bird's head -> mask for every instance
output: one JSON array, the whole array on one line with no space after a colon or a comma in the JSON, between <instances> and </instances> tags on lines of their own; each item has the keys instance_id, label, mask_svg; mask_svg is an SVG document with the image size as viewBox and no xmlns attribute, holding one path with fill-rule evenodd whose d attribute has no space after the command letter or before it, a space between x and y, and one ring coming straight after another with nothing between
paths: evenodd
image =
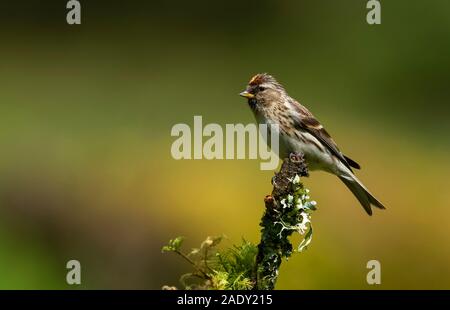
<instances>
[{"instance_id":1,"label":"bird's head","mask_svg":"<svg viewBox=\"0 0 450 310\"><path fill-rule=\"evenodd\" d=\"M276 79L270 75L266 73L261 73L263 74L258 74L252 77L248 84L246 89L239 95L248 99L249 106L253 109L268 107L281 101L286 93L282 85L276 81Z\"/></svg>"}]
</instances>

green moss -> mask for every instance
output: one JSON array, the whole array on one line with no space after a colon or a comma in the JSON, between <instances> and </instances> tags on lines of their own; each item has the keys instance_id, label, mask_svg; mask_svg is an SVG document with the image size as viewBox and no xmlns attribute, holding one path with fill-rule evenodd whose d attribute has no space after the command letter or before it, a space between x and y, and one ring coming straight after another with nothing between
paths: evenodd
<instances>
[{"instance_id":1,"label":"green moss","mask_svg":"<svg viewBox=\"0 0 450 310\"><path fill-rule=\"evenodd\" d=\"M178 246L174 246L174 241L182 238L178 237L170 241L169 244L163 247L163 252L170 251L176 253L185 258L193 267L193 272L183 275L180 280L181 284L184 289L205 289L228 290L247 290L254 287L252 277L255 266L255 260L257 253L257 247L253 244L243 239L240 245L234 245L230 248L220 249L218 247L224 237L209 237L201 243L200 247L192 249L189 253L183 253L180 248L181 243L176 242Z\"/></svg>"},{"instance_id":2,"label":"green moss","mask_svg":"<svg viewBox=\"0 0 450 310\"><path fill-rule=\"evenodd\" d=\"M273 289L278 275L278 270L283 258L288 258L296 251L300 252L306 249L312 238L312 229L310 219L311 212L315 210L315 202L310 200L307 189L300 183L297 177L289 182L289 194L280 197L279 201L274 201L272 207L267 207L260 224L262 228L259 247L243 238L240 244L223 249L218 248L224 238L223 236L215 237L207 237L198 248L192 249L188 254L181 251L183 240L181 236L169 241L168 245L162 248L163 252L173 252L181 256L192 265L193 271L182 276L180 280L183 289L245 290L256 289ZM302 240L295 250L290 242L289 237L296 232L304 236Z\"/></svg>"},{"instance_id":3,"label":"green moss","mask_svg":"<svg viewBox=\"0 0 450 310\"><path fill-rule=\"evenodd\" d=\"M307 169L301 154L292 153L289 158L284 160L282 167L272 180L273 188L272 195L266 196L265 202L266 208L260 224L261 228L261 240L257 246L243 239L241 244L224 249L217 249L224 237L209 237L197 248L186 254L181 251L183 238L180 237L170 240L168 245L163 247L163 252L175 252L191 264L194 270L190 273L183 275L180 281L184 289L247 290L251 289L270 290L275 288L280 266L284 258L289 258L296 251L301 252L306 249L312 239L311 213L316 210L315 201L310 200L309 192L300 181L299 175L308 176ZM289 239L294 232L304 236L295 250Z\"/></svg>"},{"instance_id":4,"label":"green moss","mask_svg":"<svg viewBox=\"0 0 450 310\"><path fill-rule=\"evenodd\" d=\"M316 201L310 201L309 192L299 181L297 174L293 179L289 180L286 191L287 193L278 197L266 199L266 210L262 218L260 225L262 227L261 234L261 241L259 245L259 253L257 259L257 289L273 289L277 280L279 267L283 258L288 258L293 254L294 250L289 238L292 234L296 232L304 236L297 248L298 252L304 251L312 240L312 228L310 218L311 212L315 210Z\"/></svg>"}]
</instances>

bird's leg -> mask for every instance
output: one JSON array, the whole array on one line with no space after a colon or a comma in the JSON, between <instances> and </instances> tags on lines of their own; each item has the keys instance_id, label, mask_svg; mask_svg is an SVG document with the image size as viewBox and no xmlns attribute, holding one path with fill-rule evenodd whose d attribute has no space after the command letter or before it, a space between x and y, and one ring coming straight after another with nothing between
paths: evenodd
<instances>
[{"instance_id":1,"label":"bird's leg","mask_svg":"<svg viewBox=\"0 0 450 310\"><path fill-rule=\"evenodd\" d=\"M274 186L276 186L276 173L275 171L274 175L271 180L271 184Z\"/></svg>"},{"instance_id":2,"label":"bird's leg","mask_svg":"<svg viewBox=\"0 0 450 310\"><path fill-rule=\"evenodd\" d=\"M301 153L295 152L291 152L293 153L290 153L289 157L290 161L294 163L298 163L302 161L303 161L304 157L305 156Z\"/></svg>"}]
</instances>

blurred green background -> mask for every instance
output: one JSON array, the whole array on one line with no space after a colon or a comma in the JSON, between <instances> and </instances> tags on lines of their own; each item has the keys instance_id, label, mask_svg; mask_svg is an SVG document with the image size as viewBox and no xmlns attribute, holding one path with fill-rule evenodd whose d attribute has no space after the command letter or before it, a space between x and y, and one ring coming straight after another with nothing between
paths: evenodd
<instances>
[{"instance_id":1,"label":"blurred green background","mask_svg":"<svg viewBox=\"0 0 450 310\"><path fill-rule=\"evenodd\" d=\"M305 181L320 209L312 216L316 231L310 249L283 263L277 289L450 289L449 129L450 69L450 2L446 0L420 1L382 1L382 25L370 26L366 23L366 0L323 1L82 1L82 25L66 25L66 1L55 1L1 1L0 10L0 289L74 289L65 282L67 260L79 259L82 269L82 288L160 289L163 284L178 285L178 277L191 269L175 255L159 253L162 245L177 234L187 236L186 247L196 246L208 235L228 235L228 244L240 242L241 236L258 243L259 221L264 210L263 197L271 191L271 171L260 171L258 160L173 160L170 154L172 126L178 122L192 124L194 115L202 115L205 123L251 123L254 119L244 100L237 96L254 73L269 72L283 83L291 95L308 107L325 125L345 153L364 166L357 175L388 208L368 217L348 190L333 176L317 172ZM373 258L382 262L382 284L376 287L366 284L366 263Z\"/></svg>"}]
</instances>

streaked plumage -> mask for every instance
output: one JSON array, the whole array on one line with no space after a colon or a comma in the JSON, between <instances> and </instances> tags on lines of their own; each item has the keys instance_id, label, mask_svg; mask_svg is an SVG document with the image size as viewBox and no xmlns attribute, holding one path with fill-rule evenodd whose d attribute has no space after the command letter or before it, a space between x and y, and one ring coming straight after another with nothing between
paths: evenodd
<instances>
[{"instance_id":1,"label":"streaked plumage","mask_svg":"<svg viewBox=\"0 0 450 310\"><path fill-rule=\"evenodd\" d=\"M337 175L356 197L369 215L372 214L371 205L381 209L386 209L354 175L352 168L360 169L360 165L342 153L326 130L307 108L288 95L283 86L268 74L257 74L250 81L245 91L240 94L248 99L248 103L254 114L258 123L277 124L279 129L280 145L280 157L284 158L292 152L303 152L310 170L321 170Z\"/></svg>"}]
</instances>

